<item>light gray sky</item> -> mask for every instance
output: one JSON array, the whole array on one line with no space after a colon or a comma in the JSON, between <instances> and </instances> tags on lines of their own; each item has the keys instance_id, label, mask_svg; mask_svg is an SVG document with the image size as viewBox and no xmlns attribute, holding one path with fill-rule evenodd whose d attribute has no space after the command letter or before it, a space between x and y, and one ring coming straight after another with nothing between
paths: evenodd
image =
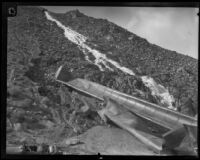
<instances>
[{"instance_id":1,"label":"light gray sky","mask_svg":"<svg viewBox=\"0 0 200 160\"><path fill-rule=\"evenodd\" d=\"M180 53L191 56L191 57L198 58L198 28L199 22L197 14L200 10L197 8L181 8L169 7L171 8L163 7L92 7L94 6L89 7L67 6L42 6L50 11L57 13L64 13L71 10L77 9L81 12L88 16L96 18L101 18L106 19L136 34L141 37L145 38L151 43L153 43L167 49L179 52Z\"/></svg>"}]
</instances>

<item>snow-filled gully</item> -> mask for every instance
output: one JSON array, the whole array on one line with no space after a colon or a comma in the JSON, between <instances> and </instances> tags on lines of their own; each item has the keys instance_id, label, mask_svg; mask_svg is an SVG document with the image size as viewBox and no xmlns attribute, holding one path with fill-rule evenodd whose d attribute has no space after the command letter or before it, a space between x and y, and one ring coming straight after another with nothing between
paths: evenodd
<instances>
[{"instance_id":1,"label":"snow-filled gully","mask_svg":"<svg viewBox=\"0 0 200 160\"><path fill-rule=\"evenodd\" d=\"M107 65L108 62L113 65L117 68L126 73L131 75L135 75L133 71L127 68L122 66L118 63L117 62L107 58L105 54L103 54L96 50L91 48L85 43L87 39L88 38L84 36L63 25L63 24L54 18L50 16L48 12L45 12L47 19L54 22L61 28L64 30L64 34L67 39L74 43L78 45L85 55L86 60L90 61L88 56L87 53L88 52L92 53L95 58L95 65L97 65L102 72L103 70L103 69L101 65L102 64L108 69L113 71L114 70Z\"/></svg>"},{"instance_id":2,"label":"snow-filled gully","mask_svg":"<svg viewBox=\"0 0 200 160\"><path fill-rule=\"evenodd\" d=\"M106 55L96 50L89 47L86 43L87 37L84 36L71 29L70 28L65 26L60 22L54 18L46 11L45 14L48 20L49 20L56 23L60 28L64 30L64 34L67 39L74 43L78 45L80 49L84 54L85 55L85 59L90 62L93 63L89 58L88 55L88 53L92 53L92 54L95 58L94 64L98 66L101 71L103 71L102 65L103 65L110 70L113 71L113 69L108 66L109 62L111 64L123 72L128 74L131 75L135 75L135 73L133 71L126 67L121 66L119 63L106 57ZM156 83L151 77L143 76L142 75L142 80L145 85L150 88L151 92L151 93L153 96L157 96L161 98L161 103L166 104L167 104L168 108L171 109L176 110L176 108L174 108L172 104L174 101L174 100L173 96L170 95L167 89L166 89L161 85Z\"/></svg>"}]
</instances>

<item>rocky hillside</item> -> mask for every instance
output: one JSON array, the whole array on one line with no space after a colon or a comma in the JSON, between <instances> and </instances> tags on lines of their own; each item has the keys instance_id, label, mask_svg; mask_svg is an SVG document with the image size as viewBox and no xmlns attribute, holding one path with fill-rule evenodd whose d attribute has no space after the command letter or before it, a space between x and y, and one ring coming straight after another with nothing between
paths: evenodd
<instances>
[{"instance_id":1,"label":"rocky hillside","mask_svg":"<svg viewBox=\"0 0 200 160\"><path fill-rule=\"evenodd\" d=\"M174 51L167 50L156 45L150 43L146 40L104 19L96 19L85 15L76 10L65 13L67 14L59 14L51 13L51 15L61 22L64 25L69 27L87 37L88 37L87 43L93 48L100 51L123 66L130 68L135 74L140 76L147 75L153 78L158 83L168 88L170 93L174 96L177 107L183 105L187 102L191 100L194 102L194 108L198 107L197 106L197 90L198 72L197 68L198 62L197 60L188 56L185 56ZM127 88L131 88L132 85L127 85L126 84ZM106 78L110 79L111 76L106 75ZM187 114L187 111L183 111L183 107L182 109L183 112ZM129 94L132 93L125 89Z\"/></svg>"},{"instance_id":2,"label":"rocky hillside","mask_svg":"<svg viewBox=\"0 0 200 160\"><path fill-rule=\"evenodd\" d=\"M173 106L177 108L181 112L193 116L197 113L197 91L198 73L197 69L198 61L190 57L160 47L150 43L146 40L104 19L96 19L85 15L77 10L71 11L64 14L59 14L48 12L51 17L57 20L67 27L78 33L87 38L83 44L78 45L64 35L64 30L54 22L48 19L44 9L39 7L18 7L17 17L8 17L7 75L7 144L18 144L23 142L32 143L58 143L62 141L62 137L69 137L83 132L92 127L103 123L96 112L100 107L98 102L90 98L71 92L64 86L55 82L54 77L55 73L59 66L64 65L67 71L71 72L74 78L85 78L90 80L149 101L161 105L161 107L167 107L161 101L160 97L153 95L151 89L145 85L141 77L146 76L152 77L156 83L165 87L174 98ZM101 57L97 63L96 59L98 54L95 55L88 51L95 51L95 53L103 53L109 60L110 63L103 61ZM89 104L89 114L86 115L83 108L86 100ZM124 67L131 70L134 74L128 74L121 69ZM86 47L86 50L81 49L80 45Z\"/></svg>"}]
</instances>

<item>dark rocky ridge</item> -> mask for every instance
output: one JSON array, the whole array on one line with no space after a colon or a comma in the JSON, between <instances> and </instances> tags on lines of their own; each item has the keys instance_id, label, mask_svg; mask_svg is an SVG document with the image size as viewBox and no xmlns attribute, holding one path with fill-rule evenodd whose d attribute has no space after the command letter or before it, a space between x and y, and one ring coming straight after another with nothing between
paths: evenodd
<instances>
[{"instance_id":1,"label":"dark rocky ridge","mask_svg":"<svg viewBox=\"0 0 200 160\"><path fill-rule=\"evenodd\" d=\"M85 118L83 114L78 114L83 102L82 97L86 98L92 106L92 114L96 112L100 107L97 102L92 99L70 92L66 87L59 84L54 81L54 74L60 65L65 65L67 71L71 70L74 78L86 78L104 85L147 100L151 102L159 104L159 100L151 95L149 90L142 82L140 76L129 76L116 69L114 73L107 70L101 72L97 66L86 61L84 55L78 47L64 37L63 32L56 24L51 22L46 19L43 8L35 7L18 7L18 16L8 18L8 26L7 81L8 79L7 88L7 117L8 143L20 143L25 140L28 143L36 143L41 142L50 143L62 141L62 137L67 137L81 133L91 127L103 123L97 115L92 118ZM176 105L181 106L181 112L193 116L197 108L197 83L198 81L197 60L172 51L167 50L155 45L151 44L146 40L106 20L89 17L76 10L61 14L49 13L54 17L67 26L89 38L87 42L88 45L104 53L110 58L131 69L138 75L148 75L152 77L159 83L169 88L170 93L176 98Z\"/></svg>"}]
</instances>

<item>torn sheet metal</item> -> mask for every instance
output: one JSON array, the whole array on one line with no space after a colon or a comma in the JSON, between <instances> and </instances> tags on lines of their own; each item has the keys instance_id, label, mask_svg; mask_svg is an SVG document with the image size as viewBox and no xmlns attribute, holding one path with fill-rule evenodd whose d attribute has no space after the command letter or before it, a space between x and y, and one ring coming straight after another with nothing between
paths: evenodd
<instances>
[{"instance_id":1,"label":"torn sheet metal","mask_svg":"<svg viewBox=\"0 0 200 160\"><path fill-rule=\"evenodd\" d=\"M128 110L121 106L116 104L114 101L110 100L109 100L105 108L98 112L101 117L105 120L108 119L120 127L124 129L130 133L134 136L140 141L142 142L150 148L158 152L162 150L163 140L162 138L157 137L153 135L151 130L147 125L144 120L143 120L139 117L129 112Z\"/></svg>"},{"instance_id":2,"label":"torn sheet metal","mask_svg":"<svg viewBox=\"0 0 200 160\"><path fill-rule=\"evenodd\" d=\"M103 97L108 97L115 100L120 104L121 104L125 107L130 111L136 114L153 122L166 127L169 129L174 129L180 127L182 124L192 126L197 126L197 119L180 113L176 111L171 110L146 101L129 95L123 93L104 86L97 83L82 79L77 78L77 79L67 82L66 81L61 79L59 73L56 73L57 77L56 76L58 82L65 84L69 87L70 87L80 92L91 96L103 101Z\"/></svg>"}]
</instances>

